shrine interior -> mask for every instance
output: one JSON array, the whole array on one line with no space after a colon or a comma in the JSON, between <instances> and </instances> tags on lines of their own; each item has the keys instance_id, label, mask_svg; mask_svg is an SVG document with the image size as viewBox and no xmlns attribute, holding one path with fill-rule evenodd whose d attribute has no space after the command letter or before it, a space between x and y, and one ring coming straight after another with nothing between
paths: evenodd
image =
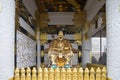
<instances>
[{"instance_id":1,"label":"shrine interior","mask_svg":"<svg viewBox=\"0 0 120 80\"><path fill-rule=\"evenodd\" d=\"M62 68L66 76L68 75L70 70L70 75L75 73L78 77L76 79L74 75L71 76L74 76L68 79L70 80L84 80L90 80L95 80L89 76L93 75L96 80L117 80L119 75L113 73L117 71L120 72L119 68L120 64L116 63L119 61L119 54L120 50L119 43L120 40L119 35L119 29L120 31L119 25L120 19L119 11L120 11L119 7L120 0L0 0L0 45L1 45L0 49L2 54L0 54L1 63L0 68L1 69L0 74L0 80L9 80L7 79L14 80L49 80L50 70L53 71L55 77L58 69L60 76L62 75ZM50 80L68 80L67 78L56 78L52 79L52 77ZM35 79L33 75L40 76L39 73L43 75L43 76ZM78 78L81 70L83 77ZM101 79L97 78L100 72ZM88 75L87 78L83 75ZM46 74L48 75L46 79ZM113 6L111 5L113 2ZM2 74L5 73L6 75ZM114 74L115 76L111 75Z\"/></svg>"}]
</instances>

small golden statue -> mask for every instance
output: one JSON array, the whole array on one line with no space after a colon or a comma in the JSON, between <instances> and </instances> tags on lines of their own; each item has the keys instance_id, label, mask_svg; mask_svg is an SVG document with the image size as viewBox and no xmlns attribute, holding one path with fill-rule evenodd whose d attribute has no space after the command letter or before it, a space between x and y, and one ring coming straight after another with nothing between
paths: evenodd
<instances>
[{"instance_id":1,"label":"small golden statue","mask_svg":"<svg viewBox=\"0 0 120 80\"><path fill-rule=\"evenodd\" d=\"M63 31L59 31L58 38L51 41L48 52L48 54L51 60L51 62L54 68L55 67L66 67L64 66L69 67L69 61L70 61L72 56L74 55L72 49L71 43L66 39L64 39Z\"/></svg>"}]
</instances>

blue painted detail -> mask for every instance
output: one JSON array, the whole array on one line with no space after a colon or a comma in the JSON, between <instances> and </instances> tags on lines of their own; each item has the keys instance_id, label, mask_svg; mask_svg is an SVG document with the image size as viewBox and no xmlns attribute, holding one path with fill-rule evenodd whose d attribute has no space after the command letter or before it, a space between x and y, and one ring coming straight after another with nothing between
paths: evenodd
<instances>
[{"instance_id":1,"label":"blue painted detail","mask_svg":"<svg viewBox=\"0 0 120 80\"><path fill-rule=\"evenodd\" d=\"M52 64L51 68L56 68L58 67L54 64Z\"/></svg>"},{"instance_id":2,"label":"blue painted detail","mask_svg":"<svg viewBox=\"0 0 120 80\"><path fill-rule=\"evenodd\" d=\"M71 67L67 64L63 67L65 68L69 68Z\"/></svg>"}]
</instances>

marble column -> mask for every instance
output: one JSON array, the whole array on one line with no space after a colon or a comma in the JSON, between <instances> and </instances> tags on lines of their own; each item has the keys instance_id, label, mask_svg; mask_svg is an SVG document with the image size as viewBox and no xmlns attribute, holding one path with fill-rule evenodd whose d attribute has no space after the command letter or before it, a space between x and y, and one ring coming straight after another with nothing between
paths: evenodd
<instances>
[{"instance_id":1,"label":"marble column","mask_svg":"<svg viewBox=\"0 0 120 80\"><path fill-rule=\"evenodd\" d=\"M90 53L91 51L91 39L87 39L89 40L82 40L82 67L86 67L87 62L88 63L91 63Z\"/></svg>"},{"instance_id":2,"label":"marble column","mask_svg":"<svg viewBox=\"0 0 120 80\"><path fill-rule=\"evenodd\" d=\"M107 36L107 71L108 77L112 79L113 80L120 80L120 0L106 0L106 20Z\"/></svg>"},{"instance_id":3,"label":"marble column","mask_svg":"<svg viewBox=\"0 0 120 80\"><path fill-rule=\"evenodd\" d=\"M14 65L15 67L14 60L14 54L16 53L14 53L15 33L15 0L0 0L0 1L2 5L2 9L0 13L0 80L8 80L8 79L13 77L14 73Z\"/></svg>"}]
</instances>

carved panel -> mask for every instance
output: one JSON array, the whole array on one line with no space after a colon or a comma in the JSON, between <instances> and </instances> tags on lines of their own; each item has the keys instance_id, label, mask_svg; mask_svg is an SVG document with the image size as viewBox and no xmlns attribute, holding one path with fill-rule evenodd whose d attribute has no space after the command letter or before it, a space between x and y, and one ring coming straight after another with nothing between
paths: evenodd
<instances>
[{"instance_id":1,"label":"carved panel","mask_svg":"<svg viewBox=\"0 0 120 80\"><path fill-rule=\"evenodd\" d=\"M16 53L17 61L16 59L17 63L17 67L20 68L22 68L25 67L23 68L35 66L36 64L36 45L35 41L30 38L24 34L17 30L17 55Z\"/></svg>"}]
</instances>

